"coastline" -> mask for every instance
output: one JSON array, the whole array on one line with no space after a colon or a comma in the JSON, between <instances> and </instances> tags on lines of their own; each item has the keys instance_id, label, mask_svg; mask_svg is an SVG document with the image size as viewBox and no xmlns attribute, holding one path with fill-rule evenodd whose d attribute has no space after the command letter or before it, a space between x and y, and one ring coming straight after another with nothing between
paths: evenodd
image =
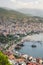
<instances>
[{"instance_id":1,"label":"coastline","mask_svg":"<svg viewBox=\"0 0 43 65\"><path fill-rule=\"evenodd\" d=\"M37 34L29 35L23 38L22 41L43 41L43 33L41 33Z\"/></svg>"},{"instance_id":2,"label":"coastline","mask_svg":"<svg viewBox=\"0 0 43 65\"><path fill-rule=\"evenodd\" d=\"M35 59L33 58L38 59L36 58L41 59L43 58L39 57L34 57L34 56L22 53L19 52L13 49L17 46L17 44L23 43L22 44L26 41L39 41L40 43L41 40L33 40L32 36L33 38L33 35L29 35L24 37L23 37L21 41L20 41L15 44L15 43L9 47L8 51L10 51L14 54L20 54L18 55L22 57L24 55L25 57L25 55L29 57L29 58L33 57L31 58ZM36 35L40 35L38 34L33 34ZM42 34L41 32L40 34ZM36 38L35 37L35 39L36 39ZM39 38L38 37L38 39L39 39ZM17 59L16 60L17 62ZM26 59L26 61L27 61L27 60ZM43 41L43 40L42 40L42 41Z\"/></svg>"},{"instance_id":3,"label":"coastline","mask_svg":"<svg viewBox=\"0 0 43 65\"><path fill-rule=\"evenodd\" d=\"M14 49L17 45L18 44L22 43L26 41L37 41L35 42L39 41L43 41L43 36L42 38L43 34L43 33L39 33L39 34L29 35L22 38L21 41L20 41L15 44L14 42L14 44L10 46L8 50L14 50ZM38 36L40 35L41 37Z\"/></svg>"}]
</instances>

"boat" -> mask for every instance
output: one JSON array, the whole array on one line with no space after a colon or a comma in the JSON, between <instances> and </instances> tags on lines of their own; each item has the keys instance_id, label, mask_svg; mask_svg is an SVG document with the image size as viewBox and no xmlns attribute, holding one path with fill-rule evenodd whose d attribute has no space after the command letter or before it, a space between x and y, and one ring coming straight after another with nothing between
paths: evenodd
<instances>
[{"instance_id":1,"label":"boat","mask_svg":"<svg viewBox=\"0 0 43 65\"><path fill-rule=\"evenodd\" d=\"M31 45L32 48L36 48L38 46L34 45Z\"/></svg>"},{"instance_id":2,"label":"boat","mask_svg":"<svg viewBox=\"0 0 43 65\"><path fill-rule=\"evenodd\" d=\"M19 44L16 45L18 46L24 46L24 44L23 43L19 43Z\"/></svg>"},{"instance_id":3,"label":"boat","mask_svg":"<svg viewBox=\"0 0 43 65\"><path fill-rule=\"evenodd\" d=\"M22 48L20 46L16 46L15 49L17 50Z\"/></svg>"}]
</instances>

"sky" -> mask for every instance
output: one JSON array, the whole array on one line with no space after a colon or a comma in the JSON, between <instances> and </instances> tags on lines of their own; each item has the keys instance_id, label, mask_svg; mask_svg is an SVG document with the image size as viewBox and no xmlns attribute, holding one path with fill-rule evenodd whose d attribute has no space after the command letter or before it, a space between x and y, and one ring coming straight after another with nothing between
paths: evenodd
<instances>
[{"instance_id":1,"label":"sky","mask_svg":"<svg viewBox=\"0 0 43 65\"><path fill-rule=\"evenodd\" d=\"M43 9L43 0L0 0L0 7L5 7L13 9L18 9L25 8L38 9Z\"/></svg>"}]
</instances>

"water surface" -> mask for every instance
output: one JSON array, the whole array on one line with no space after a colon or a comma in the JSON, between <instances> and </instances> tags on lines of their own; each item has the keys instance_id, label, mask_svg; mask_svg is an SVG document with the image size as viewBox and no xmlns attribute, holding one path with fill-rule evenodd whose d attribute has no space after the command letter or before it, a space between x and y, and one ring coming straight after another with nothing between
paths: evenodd
<instances>
[{"instance_id":1,"label":"water surface","mask_svg":"<svg viewBox=\"0 0 43 65\"><path fill-rule=\"evenodd\" d=\"M24 42L24 47L23 47L19 50L17 50L21 53L28 54L30 56L36 57L40 57L43 58L43 42ZM31 45L32 45L34 44L38 47L32 48Z\"/></svg>"},{"instance_id":2,"label":"water surface","mask_svg":"<svg viewBox=\"0 0 43 65\"><path fill-rule=\"evenodd\" d=\"M35 34L30 37L31 39L31 40L27 42L27 41L22 44L24 44L24 48L23 46L20 50L17 50L21 53L28 54L30 56L36 57L40 57L43 58L43 33L39 33L41 34ZM37 47L33 48L30 46L33 45L35 44ZM33 42L33 40L34 40L34 41ZM38 42L39 41L41 42Z\"/></svg>"}]
</instances>

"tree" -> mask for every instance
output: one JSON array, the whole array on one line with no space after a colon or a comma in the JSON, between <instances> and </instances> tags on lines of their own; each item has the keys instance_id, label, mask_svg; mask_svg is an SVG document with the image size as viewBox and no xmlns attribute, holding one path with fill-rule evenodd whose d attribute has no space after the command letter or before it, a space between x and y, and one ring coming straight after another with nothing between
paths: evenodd
<instances>
[{"instance_id":1,"label":"tree","mask_svg":"<svg viewBox=\"0 0 43 65\"><path fill-rule=\"evenodd\" d=\"M8 62L8 57L5 55L0 51L0 65L11 65L9 61Z\"/></svg>"}]
</instances>

